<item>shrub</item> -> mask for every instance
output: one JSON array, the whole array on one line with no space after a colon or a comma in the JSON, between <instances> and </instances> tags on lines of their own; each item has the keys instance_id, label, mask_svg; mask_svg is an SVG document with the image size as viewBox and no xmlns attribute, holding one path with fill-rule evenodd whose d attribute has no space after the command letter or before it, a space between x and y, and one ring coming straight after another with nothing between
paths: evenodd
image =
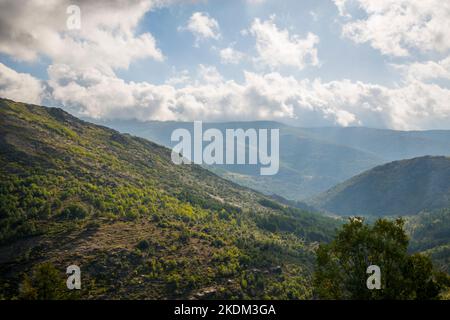
<instances>
[{"instance_id":1,"label":"shrub","mask_svg":"<svg viewBox=\"0 0 450 320\"><path fill-rule=\"evenodd\" d=\"M145 239L143 240L142 240L138 243L136 247L140 250L143 251L148 250L150 246L150 244L147 239L146 241Z\"/></svg>"},{"instance_id":2,"label":"shrub","mask_svg":"<svg viewBox=\"0 0 450 320\"><path fill-rule=\"evenodd\" d=\"M25 275L24 279L20 286L19 292L19 298L26 300L58 300L67 298L66 292L67 290L65 286L64 279L56 268L52 264L47 262L39 265L33 269L31 276Z\"/></svg>"},{"instance_id":3,"label":"shrub","mask_svg":"<svg viewBox=\"0 0 450 320\"><path fill-rule=\"evenodd\" d=\"M80 220L85 218L88 214L86 210L82 207L78 205L74 204L67 206L61 213L60 216L62 219L73 220Z\"/></svg>"}]
</instances>

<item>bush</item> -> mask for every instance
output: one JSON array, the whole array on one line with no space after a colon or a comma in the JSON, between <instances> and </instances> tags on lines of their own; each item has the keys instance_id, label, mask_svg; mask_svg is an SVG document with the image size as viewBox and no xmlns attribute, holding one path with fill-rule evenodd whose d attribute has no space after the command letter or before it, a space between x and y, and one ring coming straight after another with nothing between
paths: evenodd
<instances>
[{"instance_id":1,"label":"bush","mask_svg":"<svg viewBox=\"0 0 450 320\"><path fill-rule=\"evenodd\" d=\"M34 268L31 276L25 275L24 279L20 286L19 292L19 298L26 300L59 300L67 298L66 291L65 282L59 271L50 263L43 263Z\"/></svg>"},{"instance_id":2,"label":"bush","mask_svg":"<svg viewBox=\"0 0 450 320\"><path fill-rule=\"evenodd\" d=\"M150 246L150 244L147 239L146 241L145 239L143 240L142 240L138 243L136 247L140 250L143 251L148 250Z\"/></svg>"},{"instance_id":3,"label":"bush","mask_svg":"<svg viewBox=\"0 0 450 320\"><path fill-rule=\"evenodd\" d=\"M78 205L74 204L67 206L61 213L60 216L62 219L73 220L80 220L85 218L88 214L86 210L82 207Z\"/></svg>"}]
</instances>

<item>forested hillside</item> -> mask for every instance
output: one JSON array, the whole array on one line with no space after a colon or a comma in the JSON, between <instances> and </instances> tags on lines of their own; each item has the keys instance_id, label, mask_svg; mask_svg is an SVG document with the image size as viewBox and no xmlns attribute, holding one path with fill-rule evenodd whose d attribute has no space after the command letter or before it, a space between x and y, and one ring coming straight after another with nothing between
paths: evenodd
<instances>
[{"instance_id":1,"label":"forested hillside","mask_svg":"<svg viewBox=\"0 0 450 320\"><path fill-rule=\"evenodd\" d=\"M406 228L411 237L410 248L410 252L422 252L430 256L440 269L450 273L450 209L446 208L429 212L423 212L415 216L411 217L407 220Z\"/></svg>"},{"instance_id":2,"label":"forested hillside","mask_svg":"<svg viewBox=\"0 0 450 320\"><path fill-rule=\"evenodd\" d=\"M63 279L66 267L72 264L79 265L83 274L82 298L276 298L284 299L312 297L311 277L316 243L330 241L337 224L335 220L282 205L258 193L227 181L197 166L176 166L171 163L169 150L143 139L121 134L113 130L82 121L57 108L48 108L0 99L0 296L10 298L35 294L34 288L45 273L59 272Z\"/></svg>"},{"instance_id":3,"label":"forested hillside","mask_svg":"<svg viewBox=\"0 0 450 320\"><path fill-rule=\"evenodd\" d=\"M450 130L414 131L401 131L360 127L334 127L302 128L271 121L251 121L249 122L225 122L203 123L204 128L216 128L223 132L228 128L241 128L245 130L249 128L263 128L267 129L278 128L280 132L280 170L278 174L273 176L260 176L256 166L231 166L221 165L208 167L220 176L269 195L274 194L292 200L307 200L365 171L386 163L393 161L425 156L450 156ZM173 147L176 143L170 141L172 131L178 128L186 128L192 132L193 128L192 123L186 122L169 121L165 122L155 121L88 119L123 132L143 137L169 147Z\"/></svg>"},{"instance_id":4,"label":"forested hillside","mask_svg":"<svg viewBox=\"0 0 450 320\"><path fill-rule=\"evenodd\" d=\"M450 157L433 157L427 156L418 158L392 162L367 171L332 188L314 199L311 203L323 209L342 215L385 216L407 216L416 214L424 210L428 211L450 207Z\"/></svg>"}]
</instances>

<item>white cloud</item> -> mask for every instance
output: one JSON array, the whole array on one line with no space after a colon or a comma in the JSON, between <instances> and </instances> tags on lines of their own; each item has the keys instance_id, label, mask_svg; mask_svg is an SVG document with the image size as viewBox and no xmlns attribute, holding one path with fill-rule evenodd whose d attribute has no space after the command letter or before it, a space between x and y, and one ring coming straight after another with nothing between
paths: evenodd
<instances>
[{"instance_id":1,"label":"white cloud","mask_svg":"<svg viewBox=\"0 0 450 320\"><path fill-rule=\"evenodd\" d=\"M344 23L342 32L344 36L349 38L358 43L368 43L384 55L401 56L409 56L414 49L423 52L447 52L450 48L450 37L447 36L450 29L450 2L437 0L334 0L341 14L346 15L347 4L355 4L366 13L366 17L357 20L353 19Z\"/></svg>"},{"instance_id":2,"label":"white cloud","mask_svg":"<svg viewBox=\"0 0 450 320\"><path fill-rule=\"evenodd\" d=\"M450 90L428 81L438 78L450 79L450 58L393 65L405 76L402 84L391 87L349 80L324 82L319 79L297 79L274 71L285 66L301 69L309 65L318 66L317 47L318 37L310 33L303 38L277 26L272 18L266 21L255 19L247 32L256 38L257 63L263 65L266 73L244 71L244 81L225 80L214 65L199 65L196 76L192 76L186 71L177 72L163 85L156 85L146 82L125 81L116 76L115 69L126 68L133 60L147 58L162 60L163 56L150 33L136 34L137 26L144 13L164 1L148 0L82 2L82 29L78 32L64 30L67 0L61 0L56 5L34 0L25 3L0 2L0 51L21 60L32 61L43 55L52 60L48 70L49 81L39 81L30 75L17 72L0 63L0 95L14 100L39 103L44 99L55 105L62 105L73 114L102 118L135 118L145 120L195 120L216 121L239 120L280 120L303 126L352 125L400 129L448 128L450 124ZM413 6L426 5L413 0L398 8L389 0L372 1L364 0L334 0L342 5L342 14L346 14L348 1L361 4L361 8L368 13L367 19L355 20L348 15L344 28L355 41L366 41L385 54L404 55L416 50L439 50L446 47L448 38L437 41L447 22L435 25L445 14L429 8L430 15L422 21L422 15L412 10ZM220 31L217 21L199 12L190 28L199 39L219 38ZM245 56L231 46L219 52L223 63L237 63ZM391 21L398 13L408 27L404 29ZM361 29L367 23L368 29Z\"/></svg>"},{"instance_id":3,"label":"white cloud","mask_svg":"<svg viewBox=\"0 0 450 320\"><path fill-rule=\"evenodd\" d=\"M181 86L177 88L171 85L154 85L144 82L126 82L119 78L88 69L82 71L62 65L54 65L49 68L50 79L49 84L56 102L75 114L101 118L133 118L145 120L179 120L183 121L200 120L206 121L279 120L302 126L359 125L384 128L405 129L428 129L448 126L450 122L450 90L415 80L395 88L346 80L326 82L319 80L298 80L293 77L287 77L275 72L264 74L245 72L243 83L224 80L213 66L199 66L199 81Z\"/></svg>"},{"instance_id":4,"label":"white cloud","mask_svg":"<svg viewBox=\"0 0 450 320\"><path fill-rule=\"evenodd\" d=\"M404 76L407 81L419 80L422 81L434 79L450 79L450 56L440 61L415 62L408 64L394 64L393 66L401 72Z\"/></svg>"},{"instance_id":5,"label":"white cloud","mask_svg":"<svg viewBox=\"0 0 450 320\"><path fill-rule=\"evenodd\" d=\"M231 47L229 47L222 49L219 53L222 64L239 64L242 59L244 58L244 54L242 52L238 51Z\"/></svg>"},{"instance_id":6,"label":"white cloud","mask_svg":"<svg viewBox=\"0 0 450 320\"><path fill-rule=\"evenodd\" d=\"M319 41L319 37L311 33L307 34L306 38L301 38L297 35L291 35L287 29L279 30L274 21L274 16L271 19L263 22L259 19L255 19L249 31L256 39L256 49L259 55L256 61L273 69L282 66L294 67L301 69L308 65L317 66L319 63L316 46Z\"/></svg>"},{"instance_id":7,"label":"white cloud","mask_svg":"<svg viewBox=\"0 0 450 320\"><path fill-rule=\"evenodd\" d=\"M211 84L212 83L218 83L223 81L223 78L221 74L220 74L215 66L206 66L201 64L200 63L198 72L199 74L200 80L205 83Z\"/></svg>"},{"instance_id":8,"label":"white cloud","mask_svg":"<svg viewBox=\"0 0 450 320\"><path fill-rule=\"evenodd\" d=\"M218 22L213 18L210 17L207 13L201 12L194 12L190 18L185 28L180 28L180 30L187 30L191 32L195 36L196 40L196 45L202 40L210 38L218 40L220 37L220 30Z\"/></svg>"},{"instance_id":9,"label":"white cloud","mask_svg":"<svg viewBox=\"0 0 450 320\"><path fill-rule=\"evenodd\" d=\"M110 1L105 0L95 1L82 0L77 2L81 10L81 30L67 30L66 21L69 16L66 11L67 7L72 4L69 0L51 1L30 0L25 2L4 1L0 3L0 52L10 55L19 60L28 61L35 61L41 55L49 57L53 63L60 63L74 65L81 67L94 67L111 73L113 69L122 68L128 68L130 62L136 59L149 58L162 61L163 57L152 35L148 33L136 34L136 26L146 12L163 1L150 0Z\"/></svg>"},{"instance_id":10,"label":"white cloud","mask_svg":"<svg viewBox=\"0 0 450 320\"><path fill-rule=\"evenodd\" d=\"M139 83L131 82L127 82L113 75L103 73L98 70L90 68L84 69L78 68L74 69L67 65L59 64L49 66L48 73L50 78L48 83L51 88L52 96L56 103L61 104L68 110L76 115L98 118L104 117L111 118L127 118L168 120L175 118L170 109L171 102L167 100L173 98L175 90L172 86L166 85L161 85L157 86L144 82Z\"/></svg>"},{"instance_id":11,"label":"white cloud","mask_svg":"<svg viewBox=\"0 0 450 320\"><path fill-rule=\"evenodd\" d=\"M346 17L350 17L352 16L348 14L346 8L346 6L348 2L348 0L333 0L333 1L337 8L339 13L339 15Z\"/></svg>"},{"instance_id":12,"label":"white cloud","mask_svg":"<svg viewBox=\"0 0 450 320\"><path fill-rule=\"evenodd\" d=\"M44 95L44 87L41 81L28 74L23 73L19 73L14 70L9 68L0 62L0 97L8 98L17 101L22 101L22 102L40 104Z\"/></svg>"},{"instance_id":13,"label":"white cloud","mask_svg":"<svg viewBox=\"0 0 450 320\"><path fill-rule=\"evenodd\" d=\"M188 70L182 70L181 72L177 72L165 82L166 84L174 86L180 85L184 85L188 83L191 79L190 75Z\"/></svg>"}]
</instances>

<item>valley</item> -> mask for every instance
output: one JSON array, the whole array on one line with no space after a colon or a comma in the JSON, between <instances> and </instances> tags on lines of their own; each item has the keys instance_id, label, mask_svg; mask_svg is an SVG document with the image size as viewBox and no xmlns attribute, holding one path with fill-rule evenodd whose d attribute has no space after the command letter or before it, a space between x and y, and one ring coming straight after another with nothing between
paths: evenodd
<instances>
[{"instance_id":1,"label":"valley","mask_svg":"<svg viewBox=\"0 0 450 320\"><path fill-rule=\"evenodd\" d=\"M49 108L0 99L0 232L0 297L7 299L30 297L28 276L43 273L57 274L71 264L79 265L83 275L83 289L71 296L62 290L55 298L102 299L314 299L313 275L315 268L316 251L319 245L329 243L348 216L360 215L373 222L377 216L395 220L399 215L405 218L407 231L411 239L409 249L411 253L419 252L430 256L440 271L448 272L450 252L448 247L450 236L448 207L448 158L430 156L394 162L371 169L333 188L307 203L288 200L278 196L269 196L227 180L198 165L176 165L171 162L171 150L152 142L78 119L58 108ZM284 136L284 142L298 139L291 136ZM292 148L292 160L299 151Z\"/></svg>"},{"instance_id":2,"label":"valley","mask_svg":"<svg viewBox=\"0 0 450 320\"><path fill-rule=\"evenodd\" d=\"M82 121L57 108L48 108L0 99L0 271L1 275L0 294L3 298L21 297L24 293L19 290L25 281L24 274L30 274L38 264L49 263L46 268L61 270L72 264L80 265L83 276L83 284L80 296L86 299L114 299L125 298L157 299L201 297L205 298L308 299L312 297L311 280L314 262L314 249L320 241L330 241L340 221L280 204L259 193L223 179L197 165L173 165L170 150L144 139L121 134L111 129Z\"/></svg>"},{"instance_id":3,"label":"valley","mask_svg":"<svg viewBox=\"0 0 450 320\"><path fill-rule=\"evenodd\" d=\"M275 194L289 200L306 201L344 181L375 167L393 161L425 156L441 156L450 155L450 131L401 131L374 129L361 127L337 128L302 128L290 126L278 122L266 121L253 121L249 122L225 122L203 123L204 129L215 128L225 134L225 129L280 129L280 168L278 174L273 176L260 176L259 171L260 166L219 165L206 167L211 171L225 178L269 195ZM169 122L125 120L106 120L86 119L92 122L110 127L124 133L128 133L145 138L171 148L175 145L170 139L172 132L177 129L184 129L193 133L193 124L189 122Z\"/></svg>"}]
</instances>

